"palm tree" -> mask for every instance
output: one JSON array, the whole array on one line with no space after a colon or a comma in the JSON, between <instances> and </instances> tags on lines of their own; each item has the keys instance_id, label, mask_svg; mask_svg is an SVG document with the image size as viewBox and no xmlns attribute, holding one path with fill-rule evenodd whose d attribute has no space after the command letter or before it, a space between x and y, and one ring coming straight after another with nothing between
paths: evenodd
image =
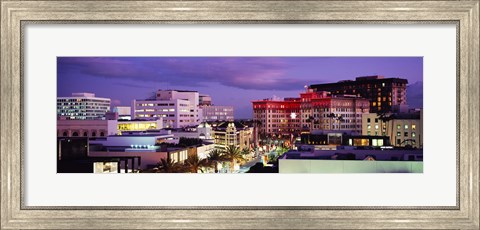
<instances>
[{"instance_id":1,"label":"palm tree","mask_svg":"<svg viewBox=\"0 0 480 230\"><path fill-rule=\"evenodd\" d=\"M248 157L250 153L250 149L247 147L246 147L242 149L241 152L241 153L244 157L244 158Z\"/></svg>"},{"instance_id":2,"label":"palm tree","mask_svg":"<svg viewBox=\"0 0 480 230\"><path fill-rule=\"evenodd\" d=\"M233 172L234 170L234 166L235 162L241 161L239 162L244 162L245 160L239 148L235 146L231 145L230 145L224 150L223 155L225 159L225 160L230 161L230 171Z\"/></svg>"},{"instance_id":3,"label":"palm tree","mask_svg":"<svg viewBox=\"0 0 480 230\"><path fill-rule=\"evenodd\" d=\"M157 169L158 167L158 172L169 173L181 173L185 171L184 169L184 165L178 162L175 162L171 159L161 159L161 160L158 164Z\"/></svg>"},{"instance_id":4,"label":"palm tree","mask_svg":"<svg viewBox=\"0 0 480 230\"><path fill-rule=\"evenodd\" d=\"M210 153L207 158L207 163L214 166L215 172L216 173L218 173L218 163L225 160L224 159L224 158L221 151L217 149L213 149Z\"/></svg>"},{"instance_id":5,"label":"palm tree","mask_svg":"<svg viewBox=\"0 0 480 230\"><path fill-rule=\"evenodd\" d=\"M330 125L329 129L332 130L333 130L333 120L331 120L337 116L333 113L331 113L326 115L328 116L326 117L330 118L330 122L329 127Z\"/></svg>"},{"instance_id":6,"label":"palm tree","mask_svg":"<svg viewBox=\"0 0 480 230\"><path fill-rule=\"evenodd\" d=\"M193 154L189 154L188 158L184 161L184 165L186 169L186 171L193 173L198 173L199 169L203 174L203 170L202 167L207 167L209 166L207 160L208 159L200 159L196 153L191 153Z\"/></svg>"}]
</instances>

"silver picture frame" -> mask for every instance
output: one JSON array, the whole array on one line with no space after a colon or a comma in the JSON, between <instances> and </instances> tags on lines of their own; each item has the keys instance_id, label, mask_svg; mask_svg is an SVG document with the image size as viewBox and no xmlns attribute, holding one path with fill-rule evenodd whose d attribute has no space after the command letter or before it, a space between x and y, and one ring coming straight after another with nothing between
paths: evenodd
<instances>
[{"instance_id":1,"label":"silver picture frame","mask_svg":"<svg viewBox=\"0 0 480 230\"><path fill-rule=\"evenodd\" d=\"M479 184L480 140L479 129L480 96L479 43L479 1L277 1L81 1L17 1L1 0L1 44L0 79L1 115L0 119L1 137L0 151L1 181L1 229L364 229L368 228L383 229L407 228L412 229L480 229ZM35 207L25 205L23 178L24 174L23 153L24 146L23 115L23 42L25 24L94 24L98 23L145 24L163 23L174 24L202 24L209 23L226 24L277 23L300 24L304 23L359 24L455 24L457 29L457 92L448 92L457 95L457 206L405 207L345 207L341 206L315 207L290 206L286 207L251 207L246 206L226 207L211 206L201 207L103 207L98 206L78 207L63 206Z\"/></svg>"}]
</instances>

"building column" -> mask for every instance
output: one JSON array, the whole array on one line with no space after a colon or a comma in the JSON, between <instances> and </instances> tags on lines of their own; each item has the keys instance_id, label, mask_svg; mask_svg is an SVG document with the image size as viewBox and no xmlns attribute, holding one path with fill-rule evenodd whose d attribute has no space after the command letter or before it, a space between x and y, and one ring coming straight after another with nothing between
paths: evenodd
<instances>
[{"instance_id":1,"label":"building column","mask_svg":"<svg viewBox=\"0 0 480 230\"><path fill-rule=\"evenodd\" d=\"M128 173L128 158L124 161L125 163L125 168L124 172L127 173Z\"/></svg>"},{"instance_id":2,"label":"building column","mask_svg":"<svg viewBox=\"0 0 480 230\"><path fill-rule=\"evenodd\" d=\"M136 171L135 170L135 157L132 157L132 163L131 168L132 166L132 172Z\"/></svg>"}]
</instances>

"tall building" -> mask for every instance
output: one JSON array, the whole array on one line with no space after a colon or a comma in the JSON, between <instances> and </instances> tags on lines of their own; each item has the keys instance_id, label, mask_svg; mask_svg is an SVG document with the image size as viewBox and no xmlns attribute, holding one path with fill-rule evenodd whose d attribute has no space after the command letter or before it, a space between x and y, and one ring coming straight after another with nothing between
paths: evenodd
<instances>
[{"instance_id":1,"label":"tall building","mask_svg":"<svg viewBox=\"0 0 480 230\"><path fill-rule=\"evenodd\" d=\"M57 119L72 120L105 120L105 115L110 109L110 98L105 98L95 97L95 94L91 93L72 93L72 97L57 97Z\"/></svg>"},{"instance_id":2,"label":"tall building","mask_svg":"<svg viewBox=\"0 0 480 230\"><path fill-rule=\"evenodd\" d=\"M137 119L154 120L163 117L164 128L180 128L188 126L198 125L200 123L198 103L199 101L199 93L195 91L165 90L158 90L154 99L133 100L132 105L132 119Z\"/></svg>"},{"instance_id":3,"label":"tall building","mask_svg":"<svg viewBox=\"0 0 480 230\"><path fill-rule=\"evenodd\" d=\"M320 91L315 92L311 89L307 89L307 92L301 93L301 124L302 128L310 130L325 130L346 131L360 134L362 130L362 114L368 113L370 108L368 100L354 95L332 95L330 92Z\"/></svg>"},{"instance_id":4,"label":"tall building","mask_svg":"<svg viewBox=\"0 0 480 230\"><path fill-rule=\"evenodd\" d=\"M314 130L324 130L351 131L361 133L362 114L369 112L369 101L354 95L332 95L327 92L318 92L308 89L307 92L301 93L299 98L287 98L283 100L266 99L266 100L253 101L254 120L260 134L292 134L296 135L305 130L313 131Z\"/></svg>"},{"instance_id":5,"label":"tall building","mask_svg":"<svg viewBox=\"0 0 480 230\"><path fill-rule=\"evenodd\" d=\"M383 136L388 136L392 145L400 147L411 146L415 148L423 148L423 110L419 111L406 113L389 114L384 117L380 117L375 113L364 114L362 118L362 135Z\"/></svg>"},{"instance_id":6,"label":"tall building","mask_svg":"<svg viewBox=\"0 0 480 230\"><path fill-rule=\"evenodd\" d=\"M340 81L336 83L316 84L309 86L315 91L328 91L335 95L342 94L358 95L359 96L368 99L370 102L370 113L378 113L395 112L396 109L402 108L408 105L406 97L408 80L399 78L385 78L382 76L366 76L364 77L357 77L355 81L348 80L344 81Z\"/></svg>"},{"instance_id":7,"label":"tall building","mask_svg":"<svg viewBox=\"0 0 480 230\"><path fill-rule=\"evenodd\" d=\"M219 106L213 105L207 106L203 105L205 106L200 106L200 108L202 115L201 117L203 122L214 121L233 121L234 119L234 110L233 106Z\"/></svg>"},{"instance_id":8,"label":"tall building","mask_svg":"<svg viewBox=\"0 0 480 230\"><path fill-rule=\"evenodd\" d=\"M253 107L255 126L257 128L260 135L265 134L299 134L301 131L301 109L300 111L301 102L300 98L287 98L283 100L276 98L268 99L252 101Z\"/></svg>"}]
</instances>

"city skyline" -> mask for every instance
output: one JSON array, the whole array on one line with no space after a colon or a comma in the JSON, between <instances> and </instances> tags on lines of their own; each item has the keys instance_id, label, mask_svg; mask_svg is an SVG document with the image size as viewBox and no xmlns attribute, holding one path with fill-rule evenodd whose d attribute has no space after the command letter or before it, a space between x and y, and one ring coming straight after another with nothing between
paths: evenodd
<instances>
[{"instance_id":1,"label":"city skyline","mask_svg":"<svg viewBox=\"0 0 480 230\"><path fill-rule=\"evenodd\" d=\"M214 105L231 105L235 107L235 118L243 119L252 118L252 110L251 101L260 99L276 97L297 97L298 93L304 90L304 85L353 80L358 76L381 75L387 78L394 77L407 79L410 85L423 82L423 57L418 57L57 57L57 96L68 96L72 93L79 92L89 92L112 100L112 106L130 106L133 99L145 99L158 89L194 90L202 94L210 94ZM411 93L415 102L421 101L423 94L423 87L416 87L415 91ZM410 99L409 104L420 105L413 103Z\"/></svg>"}]
</instances>

